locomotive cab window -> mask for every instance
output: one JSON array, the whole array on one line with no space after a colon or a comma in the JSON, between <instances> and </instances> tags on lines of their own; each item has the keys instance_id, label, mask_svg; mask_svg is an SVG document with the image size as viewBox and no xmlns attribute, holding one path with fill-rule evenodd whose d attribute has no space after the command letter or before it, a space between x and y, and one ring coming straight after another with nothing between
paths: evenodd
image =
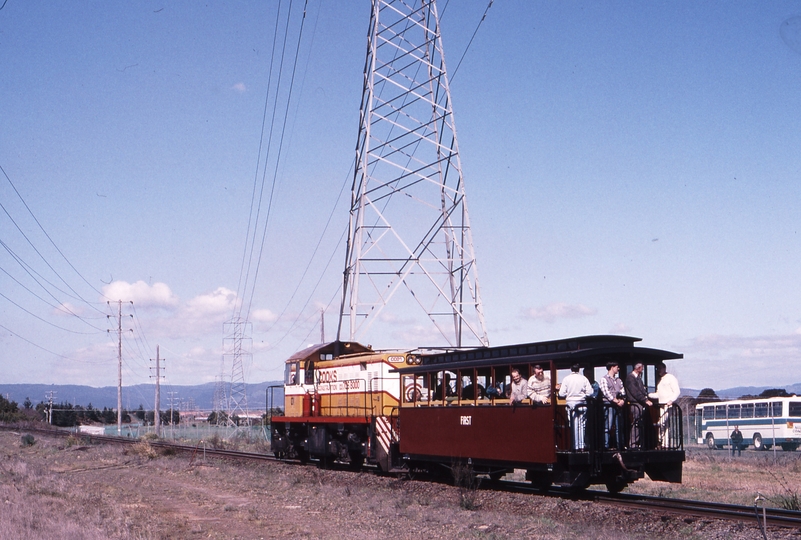
<instances>
[{"instance_id":1,"label":"locomotive cab window","mask_svg":"<svg viewBox=\"0 0 801 540\"><path fill-rule=\"evenodd\" d=\"M285 385L294 385L298 384L298 380L299 362L294 362L285 365Z\"/></svg>"},{"instance_id":2,"label":"locomotive cab window","mask_svg":"<svg viewBox=\"0 0 801 540\"><path fill-rule=\"evenodd\" d=\"M314 361L308 361L305 363L304 384L309 385L313 385L315 381L314 378Z\"/></svg>"}]
</instances>

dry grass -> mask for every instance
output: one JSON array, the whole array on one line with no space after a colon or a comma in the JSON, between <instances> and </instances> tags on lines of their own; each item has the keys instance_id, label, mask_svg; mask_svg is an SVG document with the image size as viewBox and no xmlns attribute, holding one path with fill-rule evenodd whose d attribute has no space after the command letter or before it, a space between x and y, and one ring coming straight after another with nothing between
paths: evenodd
<instances>
[{"instance_id":1,"label":"dry grass","mask_svg":"<svg viewBox=\"0 0 801 540\"><path fill-rule=\"evenodd\" d=\"M210 538L220 539L281 538L401 538L434 540L441 538L491 539L518 538L625 540L629 539L730 538L756 538L759 532L753 526L625 510L593 503L486 490L426 481L404 480L372 474L325 470L316 467L269 463L246 464L197 458L192 463L186 454L152 456L141 442L143 452L128 451L132 447L64 444L66 440L37 436L35 446L21 447L19 435L0 431L0 538L14 540L49 538L89 539ZM770 538L791 538L773 530ZM692 467L702 467L702 461L691 461ZM465 494L472 510L465 510Z\"/></svg>"},{"instance_id":2,"label":"dry grass","mask_svg":"<svg viewBox=\"0 0 801 540\"><path fill-rule=\"evenodd\" d=\"M742 457L732 458L726 451L706 451L708 450L689 449L683 471L683 480L681 484L669 484L651 481L647 478L639 481L627 488L628 492L673 498L691 499L753 506L757 493L767 498L769 506L786 508L798 502L798 491L794 488L801 485L801 452L778 452L775 457L772 452L745 452Z\"/></svg>"}]
</instances>

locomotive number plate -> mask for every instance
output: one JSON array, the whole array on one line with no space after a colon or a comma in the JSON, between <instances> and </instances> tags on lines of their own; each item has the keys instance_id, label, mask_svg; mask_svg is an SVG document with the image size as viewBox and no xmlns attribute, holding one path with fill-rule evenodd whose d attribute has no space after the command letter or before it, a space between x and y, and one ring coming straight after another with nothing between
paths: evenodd
<instances>
[{"instance_id":1,"label":"locomotive number plate","mask_svg":"<svg viewBox=\"0 0 801 540\"><path fill-rule=\"evenodd\" d=\"M472 416L467 415L469 416L461 416L461 422L460 420L461 425L466 426L470 426L472 423Z\"/></svg>"}]
</instances>

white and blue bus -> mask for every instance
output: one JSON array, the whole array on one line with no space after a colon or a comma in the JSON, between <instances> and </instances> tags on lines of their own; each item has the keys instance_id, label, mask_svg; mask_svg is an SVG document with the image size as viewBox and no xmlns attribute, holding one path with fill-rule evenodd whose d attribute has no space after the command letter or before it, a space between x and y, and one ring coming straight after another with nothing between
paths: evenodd
<instances>
[{"instance_id":1,"label":"white and blue bus","mask_svg":"<svg viewBox=\"0 0 801 540\"><path fill-rule=\"evenodd\" d=\"M801 444L801 397L786 397L725 401L700 404L696 406L696 436L698 444L706 444L710 449L722 448L731 444L731 434L737 425L743 436L742 449L752 445L755 450L765 450L777 445L787 451L796 450Z\"/></svg>"}]
</instances>

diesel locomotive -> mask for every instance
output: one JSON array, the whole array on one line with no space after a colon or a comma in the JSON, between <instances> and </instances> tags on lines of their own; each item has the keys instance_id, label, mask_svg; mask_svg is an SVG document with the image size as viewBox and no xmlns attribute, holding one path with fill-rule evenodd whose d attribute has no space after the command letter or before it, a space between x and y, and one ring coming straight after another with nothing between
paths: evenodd
<instances>
[{"instance_id":1,"label":"diesel locomotive","mask_svg":"<svg viewBox=\"0 0 801 540\"><path fill-rule=\"evenodd\" d=\"M656 481L681 482L684 453L682 414L678 407L655 403L638 411L629 403L613 411L600 397L587 398L584 403L568 408L558 394L558 384L578 363L587 375L601 374L609 363L618 363L623 379L640 363L645 366L642 375L645 386L652 391L658 381L657 364L683 357L677 352L635 346L640 338L603 335L495 347L431 351L378 351L354 342L335 342L315 345L295 354L285 362L284 414L271 417L272 450L278 458L322 462L335 461L360 466L366 462L389 474L422 471L442 475L459 465L496 480L518 468L526 471L526 478L542 490L554 485L578 489L599 483L616 492L645 475ZM512 402L508 395L514 370L526 378L533 374L535 366L550 377L549 403Z\"/></svg>"}]
</instances>

